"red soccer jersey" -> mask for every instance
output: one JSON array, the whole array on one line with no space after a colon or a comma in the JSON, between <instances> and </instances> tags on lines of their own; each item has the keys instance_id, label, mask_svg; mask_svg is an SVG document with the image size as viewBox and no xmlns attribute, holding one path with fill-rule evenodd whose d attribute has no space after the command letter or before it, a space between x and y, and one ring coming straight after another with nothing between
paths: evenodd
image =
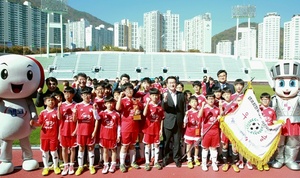
<instances>
[{"instance_id":1,"label":"red soccer jersey","mask_svg":"<svg viewBox=\"0 0 300 178\"><path fill-rule=\"evenodd\" d=\"M262 112L262 114L265 120L269 126L274 124L273 121L276 121L276 113L274 109L270 107L266 107L262 106L260 108Z\"/></svg>"},{"instance_id":2,"label":"red soccer jersey","mask_svg":"<svg viewBox=\"0 0 300 178\"><path fill-rule=\"evenodd\" d=\"M138 91L135 95L134 97L137 98L141 98L141 102L144 103L148 102L147 101L147 98L150 98L150 94L151 93L147 92Z\"/></svg>"},{"instance_id":3,"label":"red soccer jersey","mask_svg":"<svg viewBox=\"0 0 300 178\"><path fill-rule=\"evenodd\" d=\"M206 135L212 135L219 134L219 123L220 122L216 121L218 116L220 115L220 111L219 108L215 107L216 106L212 107L205 106L203 112L201 119L201 126L202 124L201 132L203 135L206 131L207 132ZM212 123L214 125L211 127Z\"/></svg>"},{"instance_id":4,"label":"red soccer jersey","mask_svg":"<svg viewBox=\"0 0 300 178\"><path fill-rule=\"evenodd\" d=\"M156 88L160 91L162 92L162 87L160 83L154 83L150 86L153 88Z\"/></svg>"},{"instance_id":5,"label":"red soccer jersey","mask_svg":"<svg viewBox=\"0 0 300 178\"><path fill-rule=\"evenodd\" d=\"M98 110L98 114L100 111L104 111L106 108L104 100L104 98L101 98L97 97L94 99L94 103L96 103L98 107L97 112Z\"/></svg>"},{"instance_id":6,"label":"red soccer jersey","mask_svg":"<svg viewBox=\"0 0 300 178\"><path fill-rule=\"evenodd\" d=\"M100 118L99 122L101 131L99 137L101 139L116 140L118 133L117 135L118 126L120 126L120 115L118 112L114 111L112 111L104 110L99 113Z\"/></svg>"},{"instance_id":7,"label":"red soccer jersey","mask_svg":"<svg viewBox=\"0 0 300 178\"><path fill-rule=\"evenodd\" d=\"M138 120L134 120L134 114L136 109L142 111L143 107L142 103L137 101L135 107L132 98L125 97L121 99L122 110L120 111L121 113L121 132L138 132L139 125L139 121Z\"/></svg>"},{"instance_id":8,"label":"red soccer jersey","mask_svg":"<svg viewBox=\"0 0 300 178\"><path fill-rule=\"evenodd\" d=\"M206 83L202 81L201 83L202 93L205 97L207 93L206 88Z\"/></svg>"},{"instance_id":9,"label":"red soccer jersey","mask_svg":"<svg viewBox=\"0 0 300 178\"><path fill-rule=\"evenodd\" d=\"M43 139L53 139L58 138L58 130L59 126L58 122L57 111L56 109L50 110L45 109L43 110L42 110L39 116L38 122L41 126L42 125L40 133L40 138Z\"/></svg>"},{"instance_id":10,"label":"red soccer jersey","mask_svg":"<svg viewBox=\"0 0 300 178\"><path fill-rule=\"evenodd\" d=\"M197 109L200 109L202 105L203 102L206 102L206 99L204 95L202 94L198 95L195 93L191 96L196 96L198 100L198 104L199 108Z\"/></svg>"},{"instance_id":11,"label":"red soccer jersey","mask_svg":"<svg viewBox=\"0 0 300 178\"><path fill-rule=\"evenodd\" d=\"M77 110L77 116L76 114L78 126L77 131L77 135L84 136L91 136L94 130L95 124L95 119L93 113L93 107L92 103L87 104L83 102L79 103L78 102L75 106L76 112Z\"/></svg>"},{"instance_id":12,"label":"red soccer jersey","mask_svg":"<svg viewBox=\"0 0 300 178\"><path fill-rule=\"evenodd\" d=\"M146 119L143 131L144 134L153 135L158 135L160 130L161 121L163 120L164 116L164 111L160 105L152 104L154 103L149 103L148 107L147 116L146 114Z\"/></svg>"},{"instance_id":13,"label":"red soccer jersey","mask_svg":"<svg viewBox=\"0 0 300 178\"><path fill-rule=\"evenodd\" d=\"M223 115L225 115L229 113L231 113L235 111L237 109L238 105L236 102L228 102L224 100L222 102L223 113L224 111Z\"/></svg>"},{"instance_id":14,"label":"red soccer jersey","mask_svg":"<svg viewBox=\"0 0 300 178\"><path fill-rule=\"evenodd\" d=\"M193 110L191 109L187 111L187 114L185 119L186 125L185 135L191 137L199 137L200 135L200 131L201 127L200 126L201 118L198 117L199 110Z\"/></svg>"},{"instance_id":15,"label":"red soccer jersey","mask_svg":"<svg viewBox=\"0 0 300 178\"><path fill-rule=\"evenodd\" d=\"M61 116L62 114L60 125L60 135L63 136L71 136L74 131L76 127L76 122L73 121L73 113L72 109L74 108L76 103L74 102L70 103L64 102L61 105L60 110Z\"/></svg>"},{"instance_id":16,"label":"red soccer jersey","mask_svg":"<svg viewBox=\"0 0 300 178\"><path fill-rule=\"evenodd\" d=\"M235 93L230 96L230 100L233 100L237 97L240 97L240 99L243 99L244 95L244 94ZM239 98L235 99L237 100Z\"/></svg>"}]
</instances>

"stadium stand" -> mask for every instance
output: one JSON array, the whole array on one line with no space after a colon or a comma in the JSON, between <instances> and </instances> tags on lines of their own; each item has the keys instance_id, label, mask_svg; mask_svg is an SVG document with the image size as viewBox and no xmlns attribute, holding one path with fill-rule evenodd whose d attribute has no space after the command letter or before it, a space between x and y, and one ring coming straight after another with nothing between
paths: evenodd
<instances>
[{"instance_id":1,"label":"stadium stand","mask_svg":"<svg viewBox=\"0 0 300 178\"><path fill-rule=\"evenodd\" d=\"M268 78L267 75L269 70L278 60L270 60L266 61L259 59L251 59L239 57L212 54L192 53L150 53L128 52L77 52L77 53L66 55L63 57L57 56L49 58L43 57L34 57L40 61L45 70L46 76L53 76L60 80L71 80L74 75L80 72L84 72L89 76L93 78L114 80L117 77L124 73L130 74L132 80L139 79L145 77L149 77L153 78L159 76L166 77L170 75L178 76L181 81L188 81L201 80L204 75L211 76L216 79L217 70L224 69L228 72L228 80L233 81L238 78L240 78L246 81L252 79L250 78L255 77L255 81L263 82L267 82ZM50 66L53 69L50 71Z\"/></svg>"}]
</instances>

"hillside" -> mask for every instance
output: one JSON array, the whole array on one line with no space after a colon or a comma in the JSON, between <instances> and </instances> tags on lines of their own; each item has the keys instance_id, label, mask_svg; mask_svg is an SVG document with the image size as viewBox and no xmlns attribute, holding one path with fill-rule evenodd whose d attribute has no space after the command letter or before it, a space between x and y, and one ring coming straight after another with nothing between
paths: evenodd
<instances>
[{"instance_id":1,"label":"hillside","mask_svg":"<svg viewBox=\"0 0 300 178\"><path fill-rule=\"evenodd\" d=\"M82 18L84 18L90 22L90 24L94 25L95 26L100 26L98 25L103 24L107 27L113 27L113 25L95 17L90 14L85 12L79 11L69 6L68 7L68 13L63 16L63 21L66 22L67 22L68 19L72 21L78 21ZM31 2L32 6L35 7L40 8L41 6L41 0L27 0L28 2ZM24 1L26 1L26 0L9 0L7 1L12 2L23 4Z\"/></svg>"},{"instance_id":2,"label":"hillside","mask_svg":"<svg viewBox=\"0 0 300 178\"><path fill-rule=\"evenodd\" d=\"M219 41L224 40L229 40L233 43L235 41L236 37L236 26L233 27L228 29L223 31L223 32L217 34L212 37L212 52L215 53L216 51L216 46ZM280 58L282 58L283 54L283 28L281 28L280 33ZM255 27L256 29L257 35L258 37L258 23L256 23L252 22L250 25L251 27ZM246 22L239 24L240 27L247 27L248 25L248 23Z\"/></svg>"}]
</instances>

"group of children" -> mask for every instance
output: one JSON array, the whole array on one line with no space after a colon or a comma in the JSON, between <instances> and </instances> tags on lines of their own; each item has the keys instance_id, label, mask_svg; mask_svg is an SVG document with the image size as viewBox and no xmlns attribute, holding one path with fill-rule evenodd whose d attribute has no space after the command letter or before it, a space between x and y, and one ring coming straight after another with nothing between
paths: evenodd
<instances>
[{"instance_id":1,"label":"group of children","mask_svg":"<svg viewBox=\"0 0 300 178\"><path fill-rule=\"evenodd\" d=\"M37 121L31 121L31 126L41 126L41 133L40 133L42 156L44 167L41 175L48 175L50 169L48 164L50 151L53 162L54 173L64 175L71 174L80 175L84 170L84 156L88 157L89 170L91 174L97 173L94 167L95 155L94 150L96 144L99 144L100 155L104 162L102 173L115 172L117 167L117 161L119 158L119 168L121 172L127 172L127 167L125 162L129 153L130 166L137 169L140 168L136 158L136 150L135 146L139 141L140 152L139 156L145 159L145 170L150 171L152 166L160 170L162 167L159 163L159 145L161 140L164 115L164 111L161 106L161 94L167 91L159 82L157 77L154 83L147 77L141 80L139 85L135 86L129 82L124 83L119 89L109 90L107 86L110 86L107 81L102 81L93 83L93 91L88 87L80 89L82 102L76 104L73 100L76 90L70 86L65 86L62 94L54 94L44 97L44 103L47 107L40 113ZM214 171L218 171L217 160L219 154L221 153L224 163L222 168L223 172L229 170L228 157L228 140L224 134L220 133L219 124L219 120L220 116L234 111L237 107L239 101L243 96L244 81L237 79L235 83L236 94L232 94L228 88L214 88L212 93L201 93L202 82L198 81L193 82L194 95L190 92L186 92L187 109L184 121L184 142L186 146L188 168L201 165L204 172L208 170L207 163L210 162ZM266 118L267 123L271 125L275 118L275 114L269 106L270 100L270 95L266 93L261 95L261 108ZM234 145L232 145L232 166L235 171L239 173L239 168L243 168L243 157L239 157ZM62 170L58 167L58 148L60 144L62 150L61 154L64 162L64 166ZM199 144L201 140L202 153L202 166L198 157L200 151ZM78 167L75 173L74 166L76 153ZM258 170L269 170L268 165L265 165ZM251 163L247 162L248 168L252 168ZM218 151L221 142L222 144L222 150ZM192 151L194 147L194 156L192 159ZM74 148L78 146L78 153ZM210 160L208 160L208 152L210 155ZM63 97L66 101L61 101Z\"/></svg>"}]
</instances>

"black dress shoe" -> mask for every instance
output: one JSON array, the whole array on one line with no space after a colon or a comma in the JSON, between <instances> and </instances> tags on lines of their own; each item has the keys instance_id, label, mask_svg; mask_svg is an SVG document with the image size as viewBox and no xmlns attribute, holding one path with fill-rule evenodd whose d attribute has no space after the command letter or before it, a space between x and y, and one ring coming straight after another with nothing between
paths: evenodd
<instances>
[{"instance_id":1,"label":"black dress shoe","mask_svg":"<svg viewBox=\"0 0 300 178\"><path fill-rule=\"evenodd\" d=\"M176 162L176 167L180 168L182 165L183 164L179 161Z\"/></svg>"}]
</instances>

